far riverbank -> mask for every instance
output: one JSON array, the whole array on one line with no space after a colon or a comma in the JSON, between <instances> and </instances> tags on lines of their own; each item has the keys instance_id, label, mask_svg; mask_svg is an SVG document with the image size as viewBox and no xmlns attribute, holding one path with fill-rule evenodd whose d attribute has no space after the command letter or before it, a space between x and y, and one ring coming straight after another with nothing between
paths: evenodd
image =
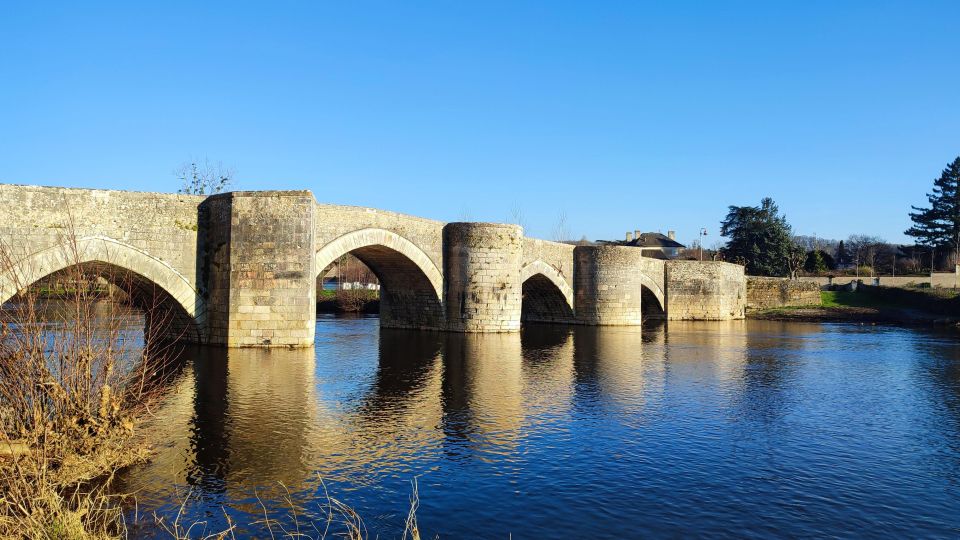
<instances>
[{"instance_id":1,"label":"far riverbank","mask_svg":"<svg viewBox=\"0 0 960 540\"><path fill-rule=\"evenodd\" d=\"M907 288L873 286L862 286L856 291L821 291L822 305L784 307L747 312L747 319L807 322L838 322L919 326L957 326L960 322L960 295L953 289Z\"/></svg>"}]
</instances>

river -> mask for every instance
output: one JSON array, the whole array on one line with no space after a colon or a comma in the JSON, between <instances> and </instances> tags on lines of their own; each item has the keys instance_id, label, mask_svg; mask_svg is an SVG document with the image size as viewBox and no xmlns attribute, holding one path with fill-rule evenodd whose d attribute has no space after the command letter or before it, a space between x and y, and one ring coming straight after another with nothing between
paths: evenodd
<instances>
[{"instance_id":1,"label":"river","mask_svg":"<svg viewBox=\"0 0 960 540\"><path fill-rule=\"evenodd\" d=\"M960 342L955 335L892 327L767 322L675 323L638 328L530 327L515 335L469 335L380 330L377 318L326 317L318 320L316 346L308 350L188 349L186 366L148 429L158 446L155 459L124 474L119 489L136 492L140 516L156 512L170 522L183 507L182 523L202 522L209 533L237 523L237 535L269 536L261 522L265 513L289 530L324 520L325 492L356 510L373 537L398 538L403 530L413 478L418 480L420 505L417 515L423 538L551 538L881 536L960 536ZM156 531L148 527L135 532L147 536Z\"/></svg>"}]
</instances>

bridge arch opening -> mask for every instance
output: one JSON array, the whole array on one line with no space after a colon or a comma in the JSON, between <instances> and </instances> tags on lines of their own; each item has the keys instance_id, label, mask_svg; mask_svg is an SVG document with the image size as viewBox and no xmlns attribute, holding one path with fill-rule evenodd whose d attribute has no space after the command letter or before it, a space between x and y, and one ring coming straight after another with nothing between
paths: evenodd
<instances>
[{"instance_id":1,"label":"bridge arch opening","mask_svg":"<svg viewBox=\"0 0 960 540\"><path fill-rule=\"evenodd\" d=\"M381 229L363 229L342 236L325 245L317 252L316 265L318 276L323 276L339 258L346 254L353 255L373 273L379 282L380 322L382 327L397 328L437 329L441 327L443 312L441 305L442 291L442 275L432 260L419 247L396 233Z\"/></svg>"},{"instance_id":2,"label":"bridge arch opening","mask_svg":"<svg viewBox=\"0 0 960 540\"><path fill-rule=\"evenodd\" d=\"M572 305L573 292L560 273L550 265L538 260L526 265L521 269L522 291L521 314L521 322L560 323L573 323L574 316Z\"/></svg>"},{"instance_id":3,"label":"bridge arch opening","mask_svg":"<svg viewBox=\"0 0 960 540\"><path fill-rule=\"evenodd\" d=\"M643 320L662 320L666 319L665 311L660 299L652 289L645 285L641 286L641 307Z\"/></svg>"},{"instance_id":4,"label":"bridge arch opening","mask_svg":"<svg viewBox=\"0 0 960 540\"><path fill-rule=\"evenodd\" d=\"M163 262L132 247L108 238L90 237L73 242L69 246L59 245L46 249L23 258L5 268L0 276L0 306L19 300L61 296L65 299L92 303L108 297L114 301L124 302L142 312L144 319L144 336L145 340L205 342L200 320L204 314L200 298L184 277ZM108 309L102 311L109 316L116 316ZM50 284L59 286L51 291Z\"/></svg>"}]
</instances>

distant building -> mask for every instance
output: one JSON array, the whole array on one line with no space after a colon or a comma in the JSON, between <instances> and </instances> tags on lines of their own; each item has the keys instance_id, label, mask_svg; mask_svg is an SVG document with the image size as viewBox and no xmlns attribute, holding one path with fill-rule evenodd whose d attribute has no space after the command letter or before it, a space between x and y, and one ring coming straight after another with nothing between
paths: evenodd
<instances>
[{"instance_id":1,"label":"distant building","mask_svg":"<svg viewBox=\"0 0 960 540\"><path fill-rule=\"evenodd\" d=\"M675 240L675 231L670 231L665 235L659 232L642 232L637 230L632 232L627 232L625 236L625 240L611 241L601 241L601 243L636 247L642 250L646 256L654 258L672 258L678 256L679 250L686 247Z\"/></svg>"}]
</instances>

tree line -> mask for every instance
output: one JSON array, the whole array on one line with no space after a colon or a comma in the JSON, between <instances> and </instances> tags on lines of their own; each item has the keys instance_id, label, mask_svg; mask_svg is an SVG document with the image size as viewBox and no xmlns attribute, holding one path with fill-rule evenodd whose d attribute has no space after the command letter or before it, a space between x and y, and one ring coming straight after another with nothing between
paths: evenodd
<instances>
[{"instance_id":1,"label":"tree line","mask_svg":"<svg viewBox=\"0 0 960 540\"><path fill-rule=\"evenodd\" d=\"M728 238L727 243L716 252L715 258L744 265L749 275L765 276L796 277L802 274L823 274L831 272L861 273L865 275L907 273L915 273L922 269L920 253L914 253L889 243L877 236L854 234L840 241L812 236L794 235L790 224L772 198L764 198L758 206L731 206L721 225L721 235Z\"/></svg>"},{"instance_id":2,"label":"tree line","mask_svg":"<svg viewBox=\"0 0 960 540\"><path fill-rule=\"evenodd\" d=\"M720 228L721 235L729 240L709 257L745 265L748 275L796 277L802 273L823 274L830 272L846 272L866 275L887 274L911 274L930 271L939 267L950 267L960 261L960 155L944 168L927 197L929 206L923 207L912 206L909 215L913 225L903 233L916 239L913 245L894 245L877 236L856 233L841 241L794 234L791 226L772 198L763 198L758 206L730 206ZM184 194L207 195L223 192L231 186L236 171L219 163L192 161L183 164L174 172L181 185L179 192ZM561 213L553 235L556 241L569 241L570 235L565 212ZM518 207L508 221L523 225L523 218Z\"/></svg>"},{"instance_id":3,"label":"tree line","mask_svg":"<svg viewBox=\"0 0 960 540\"><path fill-rule=\"evenodd\" d=\"M841 271L866 275L889 274L911 274L930 271L939 267L950 267L960 261L960 156L945 167L927 196L929 207L913 207L909 215L913 224L904 234L915 238L914 245L894 245L877 236L856 234L840 241L793 234L792 228L772 198L763 198L758 206L730 206L721 226L721 235L729 239L716 253L716 258L744 265L749 275L797 277L801 273L821 274Z\"/></svg>"}]
</instances>

